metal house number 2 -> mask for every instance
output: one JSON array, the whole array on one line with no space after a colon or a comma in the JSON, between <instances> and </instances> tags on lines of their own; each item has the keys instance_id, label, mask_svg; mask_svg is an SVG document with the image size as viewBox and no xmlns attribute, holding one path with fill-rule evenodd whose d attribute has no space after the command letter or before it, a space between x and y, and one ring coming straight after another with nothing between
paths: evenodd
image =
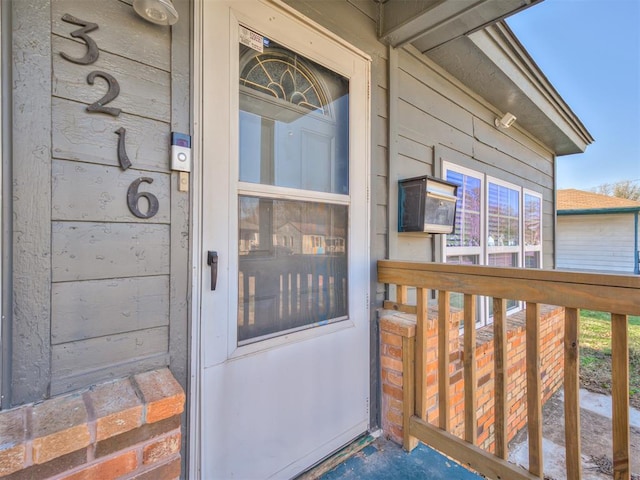
<instances>
[{"instance_id":1,"label":"metal house number 2","mask_svg":"<svg viewBox=\"0 0 640 480\"><path fill-rule=\"evenodd\" d=\"M147 219L156 215L159 209L159 202L156 196L149 192L138 192L141 183L153 183L153 179L149 177L142 177L133 181L127 190L127 205L132 214L139 218ZM69 14L65 14L60 18L65 22L80 26L81 28L70 33L73 38L81 39L86 44L87 50L86 54L81 58L72 57L61 51L60 55L66 60L76 64L87 65L94 63L99 58L99 49L95 41L87 34L99 28L98 24L79 19ZM86 108L88 113L104 113L116 117L120 115L122 109L105 106L116 98L120 92L120 87L117 79L108 73L96 70L89 73L87 80L88 85L94 85L95 79L99 77L106 81L108 86L107 94ZM114 132L119 136L117 151L119 163L123 170L127 170L132 164L126 152L125 140L126 128L121 127ZM148 204L146 214L139 209L139 198L145 198Z\"/></svg>"}]
</instances>

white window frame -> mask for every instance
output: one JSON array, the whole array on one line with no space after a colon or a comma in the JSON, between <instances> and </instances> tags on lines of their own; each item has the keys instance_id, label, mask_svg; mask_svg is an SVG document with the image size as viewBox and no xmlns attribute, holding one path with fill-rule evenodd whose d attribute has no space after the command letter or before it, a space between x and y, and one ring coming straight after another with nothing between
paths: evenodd
<instances>
[{"instance_id":1,"label":"white window frame","mask_svg":"<svg viewBox=\"0 0 640 480\"><path fill-rule=\"evenodd\" d=\"M447 180L447 173L451 171L475 178L480 180L480 196L481 200L480 211L480 241L478 246L447 246L447 236L443 235L443 258L446 264L446 257L451 256L478 255L480 265L484 263L484 250L486 239L485 222L483 218L484 210L485 187L485 175L480 172L467 168L458 166L452 163L443 161L442 165L443 179Z\"/></svg>"},{"instance_id":2,"label":"white window frame","mask_svg":"<svg viewBox=\"0 0 640 480\"><path fill-rule=\"evenodd\" d=\"M527 252L539 252L539 266L536 268L543 269L543 255L544 231L543 220L544 216L543 209L544 203L542 194L523 187L522 196L522 211L523 209L522 222L523 248L523 255L522 262L523 266L526 266L525 257ZM524 235L526 211L526 197L527 195L538 198L540 202L540 240L539 245L526 245L526 236Z\"/></svg>"},{"instance_id":3,"label":"white window frame","mask_svg":"<svg viewBox=\"0 0 640 480\"><path fill-rule=\"evenodd\" d=\"M447 235L442 235L441 245L443 262L447 263L447 257L470 255L478 255L478 265L489 265L489 254L514 253L518 254L517 268L524 268L526 253L532 251L539 252L540 263L538 268L542 269L543 249L543 194L518 185L454 163L442 160L442 178L446 181L448 172L454 172L480 180L481 189L480 228L481 236L479 246L447 246ZM490 183L517 191L519 200L518 225L518 246L498 245L488 246L489 226L489 187ZM524 233L525 221L525 202L526 194L540 199L540 245L526 246ZM479 321L475 324L478 328L492 323L492 317L489 317L489 298L478 303L478 309ZM523 307L523 303L519 301L517 306L509 309L508 313L514 313Z\"/></svg>"},{"instance_id":4,"label":"white window frame","mask_svg":"<svg viewBox=\"0 0 640 480\"><path fill-rule=\"evenodd\" d=\"M507 267L521 268L523 263L523 213L522 188L516 185L494 177L487 176L487 180L486 197L484 198L486 217L485 216L487 243L485 261L485 265L490 265L489 259L490 255L511 254L517 254L517 258L516 265L510 265ZM489 190L491 184L517 192L518 196L518 245L515 246L503 245L488 246L489 230ZM523 302L517 301L513 306L509 307L507 302L507 313L514 313L523 309ZM489 298L486 298L487 307L486 324L493 324L493 316L490 316Z\"/></svg>"},{"instance_id":5,"label":"white window frame","mask_svg":"<svg viewBox=\"0 0 640 480\"><path fill-rule=\"evenodd\" d=\"M483 199L485 216L484 220L485 230L485 259L484 264L489 266L489 257L491 254L512 253L518 254L518 259L517 264L513 267L521 267L523 254L523 238L522 234L523 216L522 188L514 184L492 177L486 176L486 194ZM504 245L496 245L490 246L488 241L489 235L489 194L490 184L504 187L517 192L519 201L518 220L518 245L514 246Z\"/></svg>"}]
</instances>

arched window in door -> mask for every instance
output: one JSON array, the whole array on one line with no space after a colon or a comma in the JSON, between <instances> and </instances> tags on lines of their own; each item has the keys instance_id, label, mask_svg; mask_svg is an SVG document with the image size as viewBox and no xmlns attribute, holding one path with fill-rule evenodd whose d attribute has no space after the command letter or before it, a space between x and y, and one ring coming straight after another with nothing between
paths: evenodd
<instances>
[{"instance_id":1,"label":"arched window in door","mask_svg":"<svg viewBox=\"0 0 640 480\"><path fill-rule=\"evenodd\" d=\"M240 85L248 87L264 94L310 110L319 112L326 115L329 104L327 94L313 68L303 59L289 51L278 47L272 48L262 54L248 49L240 77Z\"/></svg>"},{"instance_id":2,"label":"arched window in door","mask_svg":"<svg viewBox=\"0 0 640 480\"><path fill-rule=\"evenodd\" d=\"M272 41L267 41L262 53L240 45L240 181L340 194L348 194L348 150L349 146L348 125L348 79Z\"/></svg>"}]
</instances>

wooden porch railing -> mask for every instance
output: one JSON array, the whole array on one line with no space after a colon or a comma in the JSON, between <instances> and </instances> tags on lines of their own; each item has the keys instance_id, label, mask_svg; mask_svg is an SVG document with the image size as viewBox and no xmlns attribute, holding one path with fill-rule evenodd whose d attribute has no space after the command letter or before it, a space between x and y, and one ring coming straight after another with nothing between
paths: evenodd
<instances>
[{"instance_id":1,"label":"wooden porch railing","mask_svg":"<svg viewBox=\"0 0 640 480\"><path fill-rule=\"evenodd\" d=\"M540 369L540 304L565 306L564 369L564 401L567 480L577 480L582 478L579 406L579 308L611 312L612 344L612 403L613 467L615 479L630 479L629 376L628 315L640 315L640 277L538 270L502 268L384 260L378 262L378 278L380 282L397 286L396 302L386 301L384 307L417 314L415 343L408 340L403 351L404 379L404 445L407 450L413 449L419 440L487 476L496 479L543 479L541 382ZM495 455L477 447L475 328L464 328L464 440L449 433L449 322L450 296L452 292L464 294L464 325L475 325L476 296L493 297L494 327L495 417ZM526 389L529 448L529 471L507 462L507 378L506 299L520 300L526 303ZM426 360L425 355L428 290L438 290L438 335L439 429L426 421ZM407 305L407 287L416 287L416 305Z\"/></svg>"}]
</instances>

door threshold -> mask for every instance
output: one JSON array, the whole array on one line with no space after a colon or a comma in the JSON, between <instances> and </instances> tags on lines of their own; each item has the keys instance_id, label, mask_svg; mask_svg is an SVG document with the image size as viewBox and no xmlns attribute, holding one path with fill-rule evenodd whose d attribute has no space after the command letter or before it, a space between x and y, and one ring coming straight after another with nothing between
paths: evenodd
<instances>
[{"instance_id":1,"label":"door threshold","mask_svg":"<svg viewBox=\"0 0 640 480\"><path fill-rule=\"evenodd\" d=\"M353 456L375 441L381 434L383 430L378 430L373 432L367 433L357 438L345 447L330 455L313 466L295 478L295 480L315 480Z\"/></svg>"}]
</instances>

